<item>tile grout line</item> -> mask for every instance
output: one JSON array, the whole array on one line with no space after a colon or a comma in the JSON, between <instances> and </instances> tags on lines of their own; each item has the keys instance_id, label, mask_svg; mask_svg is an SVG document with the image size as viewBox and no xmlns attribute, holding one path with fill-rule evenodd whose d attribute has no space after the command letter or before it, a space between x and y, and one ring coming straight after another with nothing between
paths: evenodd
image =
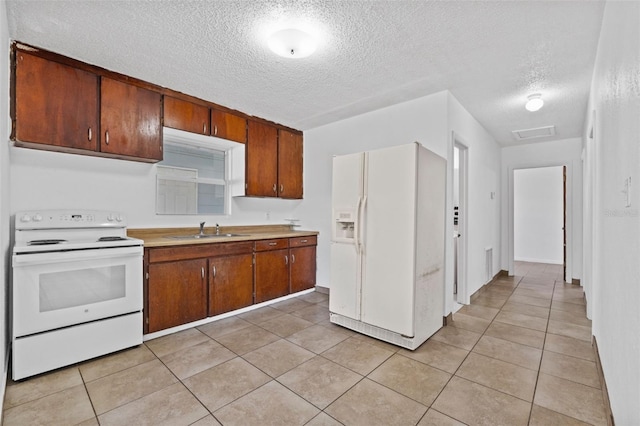
<instances>
[{"instance_id":1,"label":"tile grout line","mask_svg":"<svg viewBox=\"0 0 640 426\"><path fill-rule=\"evenodd\" d=\"M504 392L497 390L465 378L460 376L456 376L456 374L461 367L472 352L475 347L480 340L485 334L488 329L502 310L502 308L506 302L506 300L501 306L496 314L492 319L487 327L480 336L462 360L458 366L453 373L449 373L450 377L442 388L438 393L430 405L425 413L420 420L425 417L430 408L432 410L433 405L438 399L444 390L449 384L454 377L460 378L484 387L504 394L509 395ZM462 420L445 413L440 413L446 416L458 421L464 423ZM512 290L507 300L509 299L519 284L520 280ZM441 342L440 343L446 344L448 343ZM474 303L471 301L470 305ZM478 306L484 306L483 304ZM454 347L456 346L450 345ZM435 411L439 411L434 409Z\"/></svg>"},{"instance_id":2,"label":"tile grout line","mask_svg":"<svg viewBox=\"0 0 640 426\"><path fill-rule=\"evenodd\" d=\"M87 382L86 382L81 370L78 365L78 372L80 375L82 382L84 388L94 413L94 417L98 423L99 424L100 424L94 403L91 397L87 387Z\"/></svg>"},{"instance_id":3,"label":"tile grout line","mask_svg":"<svg viewBox=\"0 0 640 426\"><path fill-rule=\"evenodd\" d=\"M534 390L532 399L532 403L527 424L531 424L531 418L533 411L533 407L535 403L535 399L539 380L541 372L542 361L543 361L548 329L551 312L551 307L553 303L553 295L555 292L556 282L554 279L554 284L553 288L552 297L550 302L549 313L547 319L547 325L545 329L544 339L542 347L542 351L538 367L538 372L536 376L536 381L534 386Z\"/></svg>"}]
</instances>

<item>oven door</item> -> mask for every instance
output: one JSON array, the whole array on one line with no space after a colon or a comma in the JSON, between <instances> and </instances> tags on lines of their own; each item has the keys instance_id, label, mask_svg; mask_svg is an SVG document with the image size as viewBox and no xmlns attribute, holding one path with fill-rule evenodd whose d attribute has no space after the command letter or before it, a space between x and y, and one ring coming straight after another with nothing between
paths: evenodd
<instances>
[{"instance_id":1,"label":"oven door","mask_svg":"<svg viewBox=\"0 0 640 426\"><path fill-rule=\"evenodd\" d=\"M73 325L135 312L142 310L143 278L143 247L136 246L39 253L13 254L13 322L14 338Z\"/></svg>"}]
</instances>

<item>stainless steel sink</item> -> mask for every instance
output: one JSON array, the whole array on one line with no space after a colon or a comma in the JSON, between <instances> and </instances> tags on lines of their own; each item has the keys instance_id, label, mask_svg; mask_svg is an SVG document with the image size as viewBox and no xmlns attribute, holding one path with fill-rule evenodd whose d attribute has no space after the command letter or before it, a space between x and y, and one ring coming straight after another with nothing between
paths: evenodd
<instances>
[{"instance_id":1,"label":"stainless steel sink","mask_svg":"<svg viewBox=\"0 0 640 426\"><path fill-rule=\"evenodd\" d=\"M188 235L168 236L164 238L166 238L179 240L200 239L214 238L227 237L244 236L245 234L222 233L220 234L198 234Z\"/></svg>"}]
</instances>

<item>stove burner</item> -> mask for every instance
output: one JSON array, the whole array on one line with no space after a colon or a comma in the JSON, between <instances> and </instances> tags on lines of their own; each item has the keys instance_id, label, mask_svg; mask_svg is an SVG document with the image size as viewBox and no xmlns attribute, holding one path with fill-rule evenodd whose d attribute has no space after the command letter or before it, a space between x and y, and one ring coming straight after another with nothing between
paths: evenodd
<instances>
[{"instance_id":1,"label":"stove burner","mask_svg":"<svg viewBox=\"0 0 640 426\"><path fill-rule=\"evenodd\" d=\"M116 236L107 236L103 237L100 237L98 241L101 242L116 241L120 241L127 240L127 238L126 237Z\"/></svg>"},{"instance_id":2,"label":"stove burner","mask_svg":"<svg viewBox=\"0 0 640 426\"><path fill-rule=\"evenodd\" d=\"M46 245L50 245L57 244L62 242L66 242L66 240L60 239L44 239L40 240L33 240L26 243L30 246Z\"/></svg>"}]
</instances>

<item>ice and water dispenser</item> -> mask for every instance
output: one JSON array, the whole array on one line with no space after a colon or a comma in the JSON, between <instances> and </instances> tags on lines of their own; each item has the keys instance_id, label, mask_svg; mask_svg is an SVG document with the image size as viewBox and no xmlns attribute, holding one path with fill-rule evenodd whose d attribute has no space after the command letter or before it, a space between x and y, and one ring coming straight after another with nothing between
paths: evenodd
<instances>
[{"instance_id":1,"label":"ice and water dispenser","mask_svg":"<svg viewBox=\"0 0 640 426\"><path fill-rule=\"evenodd\" d=\"M355 212L343 210L334 212L335 216L333 233L333 237L334 241L340 241L349 242L353 241L354 237L355 225L356 218Z\"/></svg>"}]
</instances>

